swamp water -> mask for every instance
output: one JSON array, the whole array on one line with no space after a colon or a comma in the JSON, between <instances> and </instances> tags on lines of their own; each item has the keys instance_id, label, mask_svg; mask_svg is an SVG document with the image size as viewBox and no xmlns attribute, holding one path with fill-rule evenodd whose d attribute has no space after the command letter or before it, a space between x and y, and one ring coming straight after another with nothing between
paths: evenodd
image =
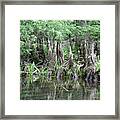
<instances>
[{"instance_id":1,"label":"swamp water","mask_svg":"<svg viewBox=\"0 0 120 120\"><path fill-rule=\"evenodd\" d=\"M68 81L63 80L59 81L55 80L47 80L35 81L31 84L28 86L27 87L26 80L22 80L20 88L20 99L23 100L99 100L100 98L100 92L99 85L95 86L94 85L90 87L87 86L87 88L82 80L75 80L77 81L71 80L66 80Z\"/></svg>"}]
</instances>

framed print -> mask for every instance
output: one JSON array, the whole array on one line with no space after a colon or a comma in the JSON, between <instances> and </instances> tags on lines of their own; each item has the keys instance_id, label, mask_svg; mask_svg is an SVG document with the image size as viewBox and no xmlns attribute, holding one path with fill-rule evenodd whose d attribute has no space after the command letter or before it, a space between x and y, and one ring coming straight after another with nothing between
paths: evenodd
<instances>
[{"instance_id":1,"label":"framed print","mask_svg":"<svg viewBox=\"0 0 120 120\"><path fill-rule=\"evenodd\" d=\"M82 0L74 1L70 0L68 1L5 1L1 2L1 79L1 101L0 105L1 111L0 115L2 119L68 119L119 119L119 3L117 0L95 1L80 1Z\"/></svg>"}]
</instances>

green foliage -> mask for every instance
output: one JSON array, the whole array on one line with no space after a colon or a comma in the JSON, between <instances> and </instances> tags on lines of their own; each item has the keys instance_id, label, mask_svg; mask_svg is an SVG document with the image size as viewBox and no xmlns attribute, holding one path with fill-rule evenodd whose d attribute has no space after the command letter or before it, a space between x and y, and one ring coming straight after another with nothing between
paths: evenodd
<instances>
[{"instance_id":1,"label":"green foliage","mask_svg":"<svg viewBox=\"0 0 120 120\"><path fill-rule=\"evenodd\" d=\"M46 57L48 54L48 47L47 45L48 39L53 42L56 41L60 43L62 43L62 41L66 42L72 38L75 39L76 36L77 38L76 44L72 44L72 46L71 46L74 59L78 60L78 56L79 44L80 40L85 39L87 35L89 39L93 40L100 41L100 21L94 20L90 21L86 21L72 20L39 20L35 21L31 20L21 20L20 23L20 48L21 56L24 56L24 58L29 59L31 59L28 57L32 56L34 57L36 56L37 48L39 44L38 42L39 42L42 44L43 50ZM63 49L64 58L67 59L68 59L69 55L69 48L68 46L64 46ZM96 68L98 72L100 68L99 60L96 64ZM30 71L32 69L30 65L29 67ZM41 59L38 60L41 61ZM43 69L42 73L44 71ZM40 42L45 42L43 43ZM34 62L33 60L32 62Z\"/></svg>"},{"instance_id":2,"label":"green foliage","mask_svg":"<svg viewBox=\"0 0 120 120\"><path fill-rule=\"evenodd\" d=\"M69 54L69 47L64 47L63 50L64 55L65 59L67 59Z\"/></svg>"},{"instance_id":3,"label":"green foliage","mask_svg":"<svg viewBox=\"0 0 120 120\"><path fill-rule=\"evenodd\" d=\"M33 83L33 82L37 80L35 79L38 79L38 76L36 77L33 76L37 73L40 73L40 71L36 66L34 62L32 64L30 63L26 66L27 72L26 70L28 77L27 84L29 88L29 85Z\"/></svg>"},{"instance_id":4,"label":"green foliage","mask_svg":"<svg viewBox=\"0 0 120 120\"><path fill-rule=\"evenodd\" d=\"M95 63L96 71L100 71L100 60L97 60L96 65Z\"/></svg>"},{"instance_id":5,"label":"green foliage","mask_svg":"<svg viewBox=\"0 0 120 120\"><path fill-rule=\"evenodd\" d=\"M28 20L22 20L20 21L21 25L20 26L21 40L25 41L34 40L35 38L35 36L32 39L31 36L34 35L38 36L40 32L43 36L49 37L51 39L55 39L59 41L60 39L60 41L66 39L70 38L69 37L68 35L71 35L69 36L73 37L77 35L80 37L85 37L86 32L87 33L91 33L89 34L93 37L92 38L96 40L96 39L99 40L100 34L100 22L98 21L86 21L89 23L87 23L83 26L81 26L77 24L73 24L73 21L67 20L66 21L60 20L48 20L44 21L40 20L36 21Z\"/></svg>"},{"instance_id":6,"label":"green foliage","mask_svg":"<svg viewBox=\"0 0 120 120\"><path fill-rule=\"evenodd\" d=\"M21 56L27 56L32 54L36 52L37 44L37 39L40 38L40 41L44 39L45 43L47 42L48 38L49 39L52 41L56 41L61 42L69 39L70 38L74 38L76 35L78 38L79 39L85 39L86 34L89 34L90 39L96 40L99 41L100 39L100 22L98 21L88 21L83 25L85 26L81 26L79 22L79 24L71 20L39 20L35 21L31 20L21 20L20 23L20 33L21 33L20 37L21 43L20 42L21 48L20 46L21 52ZM44 44L44 49L46 56L47 54L48 49L46 45L46 44ZM64 52L65 57L67 57L68 53L67 47L66 49L65 47ZM74 46L76 47L73 52L77 53L78 46Z\"/></svg>"}]
</instances>

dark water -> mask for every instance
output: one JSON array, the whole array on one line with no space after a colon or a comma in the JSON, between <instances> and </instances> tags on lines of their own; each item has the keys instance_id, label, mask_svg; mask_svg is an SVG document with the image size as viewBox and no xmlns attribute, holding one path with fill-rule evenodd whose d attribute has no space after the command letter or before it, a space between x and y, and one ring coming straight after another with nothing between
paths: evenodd
<instances>
[{"instance_id":1,"label":"dark water","mask_svg":"<svg viewBox=\"0 0 120 120\"><path fill-rule=\"evenodd\" d=\"M79 84L78 86L79 81L75 82L77 81L67 84L69 83L58 83L57 81L57 83L50 81L52 82L45 81L47 82L37 82L39 81L32 83L29 87L25 84L27 83L22 83L20 88L21 90L20 95L20 99L23 100L99 100L100 98L100 92L98 88L94 87L85 87Z\"/></svg>"}]
</instances>

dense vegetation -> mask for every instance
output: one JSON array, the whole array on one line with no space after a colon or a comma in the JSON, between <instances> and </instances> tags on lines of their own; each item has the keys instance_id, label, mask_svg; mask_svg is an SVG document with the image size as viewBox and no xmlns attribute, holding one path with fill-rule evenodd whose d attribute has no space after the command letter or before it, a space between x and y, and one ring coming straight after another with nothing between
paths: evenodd
<instances>
[{"instance_id":1,"label":"dense vegetation","mask_svg":"<svg viewBox=\"0 0 120 120\"><path fill-rule=\"evenodd\" d=\"M20 60L21 80L21 96L20 94L21 99L55 99L53 100L60 99L100 99L100 21L94 20L90 21L86 20L35 20L37 21L29 20L20 20L20 54L21 62Z\"/></svg>"}]
</instances>

